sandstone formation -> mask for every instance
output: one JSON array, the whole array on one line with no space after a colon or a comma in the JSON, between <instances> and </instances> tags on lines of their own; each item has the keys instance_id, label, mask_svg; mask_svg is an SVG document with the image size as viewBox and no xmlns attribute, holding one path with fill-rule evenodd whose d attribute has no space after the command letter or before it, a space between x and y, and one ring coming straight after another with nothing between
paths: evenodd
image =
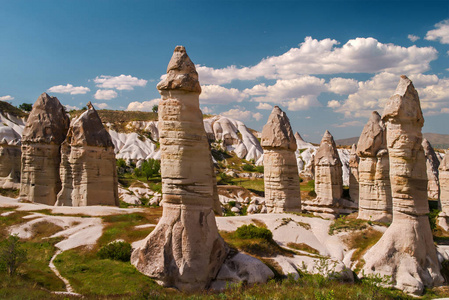
<instances>
[{"instance_id":1,"label":"sandstone formation","mask_svg":"<svg viewBox=\"0 0 449 300\"><path fill-rule=\"evenodd\" d=\"M357 154L360 158L359 169L359 213L358 218L374 221L386 222L390 222L392 217L392 204L391 189L389 177L389 159L386 141L386 132L385 125L377 111L374 111L364 128L359 139L357 147Z\"/></svg>"},{"instance_id":2,"label":"sandstone formation","mask_svg":"<svg viewBox=\"0 0 449 300\"><path fill-rule=\"evenodd\" d=\"M21 157L21 145L20 138L13 140L9 142L3 138L0 142L0 188L9 189L20 189L20 179Z\"/></svg>"},{"instance_id":3,"label":"sandstone formation","mask_svg":"<svg viewBox=\"0 0 449 300\"><path fill-rule=\"evenodd\" d=\"M326 131L321 141L320 146L315 154L314 162L315 170L315 191L317 196L314 200L307 201L307 205L303 209L317 213L327 215L331 217L339 213L339 208L341 205L341 198L343 191L342 166L336 146L333 138L329 131Z\"/></svg>"},{"instance_id":4,"label":"sandstone formation","mask_svg":"<svg viewBox=\"0 0 449 300\"><path fill-rule=\"evenodd\" d=\"M297 147L296 141L287 116L277 105L272 110L267 122L262 131L261 145L264 151L263 161L264 167L264 173L265 195L266 205L269 213L292 212L301 212L301 206L299 177L295 151Z\"/></svg>"},{"instance_id":5,"label":"sandstone formation","mask_svg":"<svg viewBox=\"0 0 449 300\"><path fill-rule=\"evenodd\" d=\"M108 205L114 205L118 206L118 186L114 148L111 138L109 134L104 127L98 114L90 102L87 105L88 109L75 119L72 122L66 138L61 147L61 160L60 171L62 188L58 195L56 205L67 206Z\"/></svg>"},{"instance_id":6,"label":"sandstone formation","mask_svg":"<svg viewBox=\"0 0 449 300\"><path fill-rule=\"evenodd\" d=\"M422 136L421 129L424 123L418 94L410 80L402 75L394 95L390 98L384 110L383 119L387 129L387 144L390 162L390 176L393 204L393 221L379 241L364 256L366 263L363 269L365 274L376 273L391 276L392 283L397 288L413 294L421 294L424 288L442 284L443 278L440 273L440 268L428 218L427 185L426 165L422 144Z\"/></svg>"},{"instance_id":7,"label":"sandstone formation","mask_svg":"<svg viewBox=\"0 0 449 300\"><path fill-rule=\"evenodd\" d=\"M350 198L354 203L358 204L359 200L359 171L358 171L360 159L356 152L357 148L355 144L353 144L351 148L351 150L349 160L349 166L350 170L349 177L349 192Z\"/></svg>"},{"instance_id":8,"label":"sandstone formation","mask_svg":"<svg viewBox=\"0 0 449 300\"><path fill-rule=\"evenodd\" d=\"M439 215L439 225L448 232L449 226L448 222L449 218L449 151L446 151L445 155L441 162L439 166L439 172L440 194L440 200L441 212Z\"/></svg>"},{"instance_id":9,"label":"sandstone formation","mask_svg":"<svg viewBox=\"0 0 449 300\"><path fill-rule=\"evenodd\" d=\"M439 193L440 191L438 170L440 163L440 161L437 156L433 148L427 139L423 138L422 144L426 158L426 166L428 182L427 188L428 198L436 200L439 199Z\"/></svg>"},{"instance_id":10,"label":"sandstone formation","mask_svg":"<svg viewBox=\"0 0 449 300\"><path fill-rule=\"evenodd\" d=\"M159 107L159 130L161 150L161 169L163 197L163 215L155 229L147 238L142 247L133 251L131 261L139 271L151 277L164 286L172 286L185 291L195 291L208 287L212 279L215 278L227 255L227 247L218 232L212 207L214 203L214 189L216 192L216 183L209 146L199 105L199 96L201 89L195 67L182 46L177 46L168 66L167 75L157 86L162 98Z\"/></svg>"},{"instance_id":11,"label":"sandstone formation","mask_svg":"<svg viewBox=\"0 0 449 300\"><path fill-rule=\"evenodd\" d=\"M26 201L54 205L56 201L57 195L61 188L61 183L59 173L59 167L61 158L60 151L60 145L65 139L69 126L69 118L65 112L64 108L56 97L51 97L45 93L42 93L35 103L26 123L22 136L22 151L21 174L20 197L21 201Z\"/></svg>"}]
</instances>

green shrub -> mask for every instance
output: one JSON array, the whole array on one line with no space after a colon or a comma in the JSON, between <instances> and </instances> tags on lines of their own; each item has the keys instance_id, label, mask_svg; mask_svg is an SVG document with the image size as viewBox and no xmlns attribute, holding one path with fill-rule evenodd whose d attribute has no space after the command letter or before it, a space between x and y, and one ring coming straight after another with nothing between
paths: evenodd
<instances>
[{"instance_id":1,"label":"green shrub","mask_svg":"<svg viewBox=\"0 0 449 300\"><path fill-rule=\"evenodd\" d=\"M258 227L252 224L248 224L250 225L244 225L238 228L237 229L235 233L237 238L246 239L251 239L260 238L269 241L271 241L273 236L271 231L269 229L261 227Z\"/></svg>"},{"instance_id":2,"label":"green shrub","mask_svg":"<svg viewBox=\"0 0 449 300\"><path fill-rule=\"evenodd\" d=\"M256 172L260 173L264 173L264 166L256 166L255 169Z\"/></svg>"},{"instance_id":3,"label":"green shrub","mask_svg":"<svg viewBox=\"0 0 449 300\"><path fill-rule=\"evenodd\" d=\"M108 244L100 248L100 249L97 254L101 259L107 259L118 260L126 262L126 261L130 261L131 252L132 248L130 244L126 242L120 241L116 241Z\"/></svg>"},{"instance_id":4,"label":"green shrub","mask_svg":"<svg viewBox=\"0 0 449 300\"><path fill-rule=\"evenodd\" d=\"M256 170L256 169L253 165L249 164L244 164L242 167L243 170L247 172L252 172Z\"/></svg>"},{"instance_id":5,"label":"green shrub","mask_svg":"<svg viewBox=\"0 0 449 300\"><path fill-rule=\"evenodd\" d=\"M437 217L440 212L441 211L437 209L433 209L427 214L429 219L431 230L434 231L437 227Z\"/></svg>"},{"instance_id":6,"label":"green shrub","mask_svg":"<svg viewBox=\"0 0 449 300\"><path fill-rule=\"evenodd\" d=\"M10 276L14 276L19 266L27 260L27 251L23 247L23 243L19 239L18 235L11 235L0 244L0 270L7 271L8 275Z\"/></svg>"}]
</instances>

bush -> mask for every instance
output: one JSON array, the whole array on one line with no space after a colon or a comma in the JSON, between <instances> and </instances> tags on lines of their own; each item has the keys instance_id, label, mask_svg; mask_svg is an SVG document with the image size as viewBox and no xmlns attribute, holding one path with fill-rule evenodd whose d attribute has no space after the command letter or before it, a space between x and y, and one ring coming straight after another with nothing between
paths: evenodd
<instances>
[{"instance_id":1,"label":"bush","mask_svg":"<svg viewBox=\"0 0 449 300\"><path fill-rule=\"evenodd\" d=\"M252 172L256 170L256 169L253 165L249 164L244 164L242 167L243 170L247 172Z\"/></svg>"},{"instance_id":2,"label":"bush","mask_svg":"<svg viewBox=\"0 0 449 300\"><path fill-rule=\"evenodd\" d=\"M159 173L160 169L160 161L153 159L149 159L143 162L140 168L143 174L146 178L147 180L155 175Z\"/></svg>"},{"instance_id":3,"label":"bush","mask_svg":"<svg viewBox=\"0 0 449 300\"><path fill-rule=\"evenodd\" d=\"M271 231L269 229L261 227L258 227L252 224L248 224L250 225L244 225L238 228L237 229L235 233L237 238L246 239L251 239L260 238L269 241L271 241L273 236Z\"/></svg>"},{"instance_id":4,"label":"bush","mask_svg":"<svg viewBox=\"0 0 449 300\"><path fill-rule=\"evenodd\" d=\"M255 169L256 172L260 173L264 173L264 166L256 166Z\"/></svg>"},{"instance_id":5,"label":"bush","mask_svg":"<svg viewBox=\"0 0 449 300\"><path fill-rule=\"evenodd\" d=\"M438 214L441 212L437 209L433 209L427 214L428 216L431 229L433 232L437 227L437 220Z\"/></svg>"},{"instance_id":6,"label":"bush","mask_svg":"<svg viewBox=\"0 0 449 300\"><path fill-rule=\"evenodd\" d=\"M0 244L0 270L6 270L9 276L13 276L16 272L19 266L27 260L27 253L25 249L22 249L22 244L19 239L18 235L11 235Z\"/></svg>"},{"instance_id":7,"label":"bush","mask_svg":"<svg viewBox=\"0 0 449 300\"><path fill-rule=\"evenodd\" d=\"M125 262L130 261L131 254L132 248L130 244L126 242L120 241L116 241L108 244L100 248L100 249L97 254L101 259L108 259L124 261Z\"/></svg>"}]
</instances>

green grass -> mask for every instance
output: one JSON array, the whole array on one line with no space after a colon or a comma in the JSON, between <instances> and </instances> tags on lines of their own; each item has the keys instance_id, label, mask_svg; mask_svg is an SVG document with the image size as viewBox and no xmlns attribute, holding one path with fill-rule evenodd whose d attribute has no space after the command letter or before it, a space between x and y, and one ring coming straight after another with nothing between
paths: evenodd
<instances>
[{"instance_id":1,"label":"green grass","mask_svg":"<svg viewBox=\"0 0 449 300\"><path fill-rule=\"evenodd\" d=\"M133 228L134 226L146 224L157 224L158 220L162 214L162 208L158 207L159 208L147 208L144 213L136 213L120 215L105 216L103 219L105 226L102 237L98 241L98 246L103 246L115 240L120 239L130 243L144 238L155 228L153 227L138 229Z\"/></svg>"},{"instance_id":2,"label":"green grass","mask_svg":"<svg viewBox=\"0 0 449 300\"><path fill-rule=\"evenodd\" d=\"M356 213L346 216L342 216L334 220L334 222L330 225L329 230L329 234L332 235L339 232L346 231L350 231L363 230L367 228L368 228L368 226L373 224L381 226L388 226L388 224L378 222L374 222L365 220L357 219L357 213Z\"/></svg>"},{"instance_id":3,"label":"green grass","mask_svg":"<svg viewBox=\"0 0 449 300\"><path fill-rule=\"evenodd\" d=\"M141 291L147 289L158 291L160 293L167 293L151 279L138 271L128 262L116 261L108 259L98 259L96 252L80 248L64 251L54 261L56 266L62 275L69 280L75 291L89 297L104 296L132 298L139 298Z\"/></svg>"},{"instance_id":4,"label":"green grass","mask_svg":"<svg viewBox=\"0 0 449 300\"><path fill-rule=\"evenodd\" d=\"M8 235L6 228L11 226L14 225L22 223L25 221L23 217L30 214L28 212L18 211L14 211L15 208L0 208L0 214L7 212L13 211L15 212L6 216L0 216L0 239L6 238Z\"/></svg>"},{"instance_id":5,"label":"green grass","mask_svg":"<svg viewBox=\"0 0 449 300\"><path fill-rule=\"evenodd\" d=\"M318 255L320 254L319 251L312 247L304 243L295 243L291 242L287 244L287 246L294 249L303 251L308 252L312 254Z\"/></svg>"},{"instance_id":6,"label":"green grass","mask_svg":"<svg viewBox=\"0 0 449 300\"><path fill-rule=\"evenodd\" d=\"M355 272L357 273L363 266L364 262L362 258L365 253L374 245L379 241L383 234L383 233L375 230L371 228L367 228L367 229L353 233L345 239L345 243L348 245L349 249L356 249L352 255L351 261L357 262L356 268Z\"/></svg>"},{"instance_id":7,"label":"green grass","mask_svg":"<svg viewBox=\"0 0 449 300\"><path fill-rule=\"evenodd\" d=\"M262 179L250 179L238 178L234 178L230 180L230 184L243 187L259 195L263 194L264 192L264 180Z\"/></svg>"},{"instance_id":8,"label":"green grass","mask_svg":"<svg viewBox=\"0 0 449 300\"><path fill-rule=\"evenodd\" d=\"M27 113L5 101L0 101L0 111L4 116L7 112L8 113L19 118L28 116L28 113Z\"/></svg>"},{"instance_id":9,"label":"green grass","mask_svg":"<svg viewBox=\"0 0 449 300\"><path fill-rule=\"evenodd\" d=\"M0 195L7 197L13 198L17 198L19 195L19 189L6 189L0 188Z\"/></svg>"}]
</instances>

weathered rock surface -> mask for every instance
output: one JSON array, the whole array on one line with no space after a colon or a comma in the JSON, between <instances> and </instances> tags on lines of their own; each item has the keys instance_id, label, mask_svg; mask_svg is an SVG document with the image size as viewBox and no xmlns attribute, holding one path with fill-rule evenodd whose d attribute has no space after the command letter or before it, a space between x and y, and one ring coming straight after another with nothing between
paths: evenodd
<instances>
[{"instance_id":1,"label":"weathered rock surface","mask_svg":"<svg viewBox=\"0 0 449 300\"><path fill-rule=\"evenodd\" d=\"M21 146L20 139L13 140L8 143L6 139L3 138L0 143L0 188L9 189L13 188L16 189L20 188L20 179L21 157Z\"/></svg>"},{"instance_id":2,"label":"weathered rock surface","mask_svg":"<svg viewBox=\"0 0 449 300\"><path fill-rule=\"evenodd\" d=\"M261 284L266 283L269 279L274 277L274 272L258 259L242 253L236 253L233 257L227 258L214 281L211 284L211 289L218 290L223 290L230 287L233 284L237 284L240 282L251 285L257 283Z\"/></svg>"},{"instance_id":3,"label":"weathered rock surface","mask_svg":"<svg viewBox=\"0 0 449 300\"><path fill-rule=\"evenodd\" d=\"M73 120L68 132L67 137L61 147L61 162L60 171L62 188L58 195L56 205L63 206L113 205L118 206L118 183L114 147L110 136L102 124L101 120L90 101L87 105L88 109L77 118Z\"/></svg>"},{"instance_id":4,"label":"weathered rock surface","mask_svg":"<svg viewBox=\"0 0 449 300\"><path fill-rule=\"evenodd\" d=\"M391 188L389 176L389 159L386 141L386 132L385 125L377 111L374 111L364 128L359 139L357 147L357 154L360 158L359 169L359 213L358 218L374 221L385 222L390 222L392 217L392 205Z\"/></svg>"},{"instance_id":5,"label":"weathered rock surface","mask_svg":"<svg viewBox=\"0 0 449 300\"><path fill-rule=\"evenodd\" d=\"M449 230L449 226L448 222L449 216L449 151L446 152L439 166L439 173L440 195L440 200L441 212L439 215L439 225L443 227L447 231Z\"/></svg>"},{"instance_id":6,"label":"weathered rock surface","mask_svg":"<svg viewBox=\"0 0 449 300\"><path fill-rule=\"evenodd\" d=\"M351 148L351 150L349 160L349 166L350 170L349 179L349 192L350 198L354 203L358 204L359 200L359 172L358 170L359 166L359 162L360 160L356 152L357 148L355 144L353 144Z\"/></svg>"},{"instance_id":7,"label":"weathered rock surface","mask_svg":"<svg viewBox=\"0 0 449 300\"><path fill-rule=\"evenodd\" d=\"M207 288L220 269L227 255L227 247L218 233L213 210L216 184L208 142L203 123L201 110L199 108L199 95L201 91L195 67L182 46L177 46L167 69L167 76L157 86L162 97L159 107L159 130L161 149L161 169L163 197L163 215L155 229L147 238L143 246L133 251L131 261L139 271L151 277L164 286L173 286L185 291L194 291Z\"/></svg>"},{"instance_id":8,"label":"weathered rock surface","mask_svg":"<svg viewBox=\"0 0 449 300\"><path fill-rule=\"evenodd\" d=\"M319 148L315 154L314 162L315 168L315 191L317 195L315 199L307 201L305 203L304 209L316 213L328 215L331 217L339 213L339 207L341 207L341 198L343 191L342 166L336 146L333 138L329 131L326 131L323 137Z\"/></svg>"},{"instance_id":9,"label":"weathered rock surface","mask_svg":"<svg viewBox=\"0 0 449 300\"><path fill-rule=\"evenodd\" d=\"M422 144L426 158L426 166L428 182L427 188L428 198L433 199L439 199L440 188L439 183L439 173L438 169L440 164L440 161L433 148L427 139L423 139Z\"/></svg>"},{"instance_id":10,"label":"weathered rock surface","mask_svg":"<svg viewBox=\"0 0 449 300\"><path fill-rule=\"evenodd\" d=\"M411 294L421 294L425 287L431 287L443 283L436 251L428 218L426 162L422 146L422 136L421 129L424 123L418 94L410 80L402 75L395 93L389 100L384 110L383 119L387 128L387 145L390 158L390 176L393 204L393 221L382 237L364 256L366 263L363 269L365 274L375 273L390 276L394 286Z\"/></svg>"},{"instance_id":11,"label":"weathered rock surface","mask_svg":"<svg viewBox=\"0 0 449 300\"><path fill-rule=\"evenodd\" d=\"M300 190L298 169L295 154L297 144L287 116L278 106L275 106L272 111L266 124L263 128L262 133L261 144L264 150L264 173L265 195L266 205L269 213L292 212L301 212L301 207Z\"/></svg>"},{"instance_id":12,"label":"weathered rock surface","mask_svg":"<svg viewBox=\"0 0 449 300\"><path fill-rule=\"evenodd\" d=\"M21 201L26 201L54 205L56 201L57 195L61 188L61 183L59 173L59 167L61 159L60 146L64 140L69 127L69 118L65 112L64 108L56 97L51 97L45 93L42 93L35 103L24 128L22 138L22 151L20 197Z\"/></svg>"}]
</instances>

